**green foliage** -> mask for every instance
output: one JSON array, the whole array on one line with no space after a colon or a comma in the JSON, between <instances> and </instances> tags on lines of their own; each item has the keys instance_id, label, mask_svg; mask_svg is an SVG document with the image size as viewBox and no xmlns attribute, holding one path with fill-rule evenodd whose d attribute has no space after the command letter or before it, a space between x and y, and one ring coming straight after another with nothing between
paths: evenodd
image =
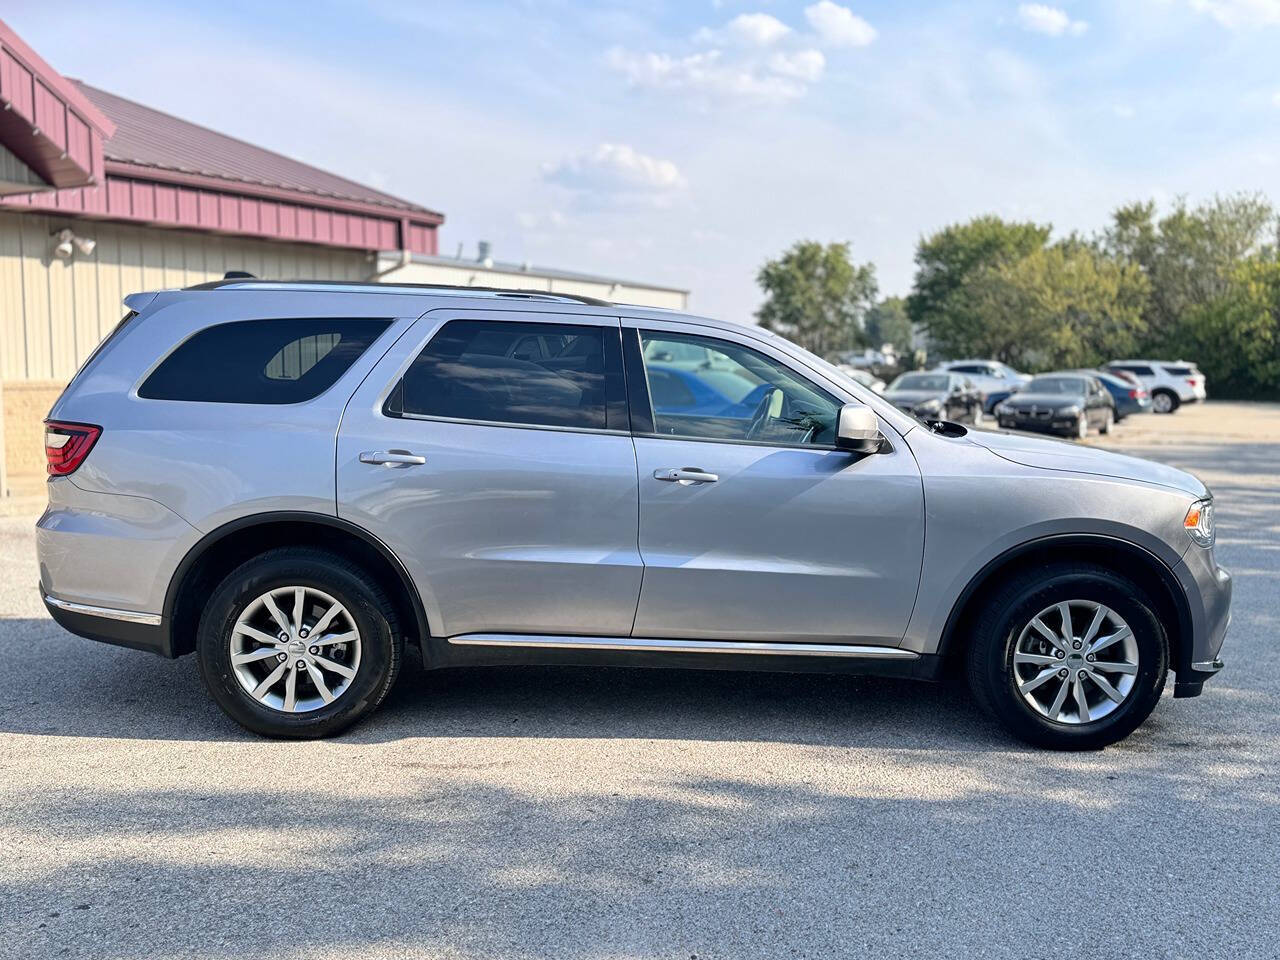
<instances>
[{"instance_id":1,"label":"green foliage","mask_svg":"<svg viewBox=\"0 0 1280 960\"><path fill-rule=\"evenodd\" d=\"M1266 197L1248 193L1216 198L1193 209L1180 199L1161 217L1154 202L1132 203L1115 211L1107 228L1093 239L1072 235L1051 244L1051 226L985 216L948 227L921 241L916 254L917 274L908 299L890 297L872 306L876 289L873 266L851 264L846 244L799 243L760 271L759 280L769 296L758 315L762 324L820 352L889 342L906 352L914 325L926 332L933 357L989 356L1029 371L1095 365L1127 355L1195 361L1206 375L1214 396L1280 400L1280 219Z\"/></svg>"},{"instance_id":2,"label":"green foliage","mask_svg":"<svg viewBox=\"0 0 1280 960\"><path fill-rule=\"evenodd\" d=\"M971 345L982 340L984 326L990 318L976 312L965 290L967 281L976 274L1015 262L1044 246L1051 232L1051 226L1028 223L1008 223L995 216L982 216L963 224L950 226L920 242L916 256L917 272L912 292L906 301L910 320L924 329L935 349L949 356L972 355Z\"/></svg>"},{"instance_id":3,"label":"green foliage","mask_svg":"<svg viewBox=\"0 0 1280 960\"><path fill-rule=\"evenodd\" d=\"M1196 360L1215 396L1275 400L1280 399L1280 263L1273 257L1258 255L1238 263L1226 278L1227 288L1223 295L1191 309L1170 333L1170 355Z\"/></svg>"},{"instance_id":4,"label":"green foliage","mask_svg":"<svg viewBox=\"0 0 1280 960\"><path fill-rule=\"evenodd\" d=\"M1238 194L1214 199L1193 209L1181 198L1167 215L1158 219L1154 202L1134 203L1118 209L1101 240L1101 248L1118 261L1139 266L1150 280L1150 296L1144 310L1146 329L1141 352L1169 356L1175 345L1187 339L1180 327L1230 294L1238 265L1251 256L1267 254L1269 243L1276 241L1276 211L1265 198L1255 194Z\"/></svg>"},{"instance_id":5,"label":"green foliage","mask_svg":"<svg viewBox=\"0 0 1280 960\"><path fill-rule=\"evenodd\" d=\"M1142 325L1141 313L1147 293L1146 279L1136 267L1117 263L1078 243L1060 243L1033 251L1019 259L991 265L971 274L953 297L964 305L964 315L981 318L980 327L964 346L966 355L991 357L1021 368L1033 370L1096 365L1131 351Z\"/></svg>"},{"instance_id":6,"label":"green foliage","mask_svg":"<svg viewBox=\"0 0 1280 960\"><path fill-rule=\"evenodd\" d=\"M866 336L871 346L877 349L887 343L893 345L899 353L905 353L911 350L913 338L913 327L907 312L905 298L893 296L881 300L868 311L865 323Z\"/></svg>"},{"instance_id":7,"label":"green foliage","mask_svg":"<svg viewBox=\"0 0 1280 960\"><path fill-rule=\"evenodd\" d=\"M849 243L824 244L801 240L775 260L768 261L759 271L758 282L765 292L765 300L756 315L761 327L778 333L821 356L840 350L848 350L866 345L863 322L866 313L875 299L877 288L874 265L852 263Z\"/></svg>"}]
</instances>

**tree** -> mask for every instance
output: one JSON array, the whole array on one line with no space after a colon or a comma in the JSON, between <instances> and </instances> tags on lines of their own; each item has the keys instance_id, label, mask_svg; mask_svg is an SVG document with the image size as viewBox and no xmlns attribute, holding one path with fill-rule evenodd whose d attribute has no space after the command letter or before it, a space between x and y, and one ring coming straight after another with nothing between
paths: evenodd
<instances>
[{"instance_id":1,"label":"tree","mask_svg":"<svg viewBox=\"0 0 1280 960\"><path fill-rule=\"evenodd\" d=\"M867 338L871 346L878 349L884 344L888 343L893 345L899 353L906 353L911 350L913 339L913 326L907 314L905 298L894 296L883 299L869 310L866 317L865 327Z\"/></svg>"},{"instance_id":2,"label":"tree","mask_svg":"<svg viewBox=\"0 0 1280 960\"><path fill-rule=\"evenodd\" d=\"M911 321L925 331L934 347L951 356L959 356L972 352L968 345L983 339L982 327L989 318L973 314L958 294L972 275L1015 262L1045 246L1051 231L1051 226L1031 223L1012 223L988 214L965 223L951 225L919 243L915 259L917 271L911 295L907 299L907 312Z\"/></svg>"},{"instance_id":3,"label":"tree","mask_svg":"<svg viewBox=\"0 0 1280 960\"><path fill-rule=\"evenodd\" d=\"M760 326L786 337L820 356L865 345L863 320L877 293L874 265L852 263L849 243L824 244L801 240L777 259L766 262L756 277L765 294L765 300L756 314Z\"/></svg>"},{"instance_id":4,"label":"tree","mask_svg":"<svg viewBox=\"0 0 1280 960\"><path fill-rule=\"evenodd\" d=\"M958 353L995 358L1019 368L1036 369L1093 366L1132 350L1142 329L1142 313L1148 291L1146 278L1138 267L1117 262L1078 240L1072 239L1033 251L1021 258L992 264L970 274L949 299L963 315L977 322Z\"/></svg>"},{"instance_id":5,"label":"tree","mask_svg":"<svg viewBox=\"0 0 1280 960\"><path fill-rule=\"evenodd\" d=\"M1280 261L1264 254L1247 259L1236 266L1228 278L1228 289L1225 295L1190 310L1173 331L1169 355L1195 358L1217 396L1258 399L1280 399Z\"/></svg>"},{"instance_id":6,"label":"tree","mask_svg":"<svg viewBox=\"0 0 1280 960\"><path fill-rule=\"evenodd\" d=\"M1179 328L1194 314L1200 315L1230 293L1238 266L1250 256L1268 254L1268 243L1275 243L1277 223L1274 207L1261 195L1243 193L1215 199L1192 209L1180 198L1170 213L1157 221L1155 202L1134 203L1118 209L1102 239L1102 249L1121 262L1139 266L1150 280L1150 298L1144 310L1146 330L1142 351L1163 355L1186 338Z\"/></svg>"}]
</instances>

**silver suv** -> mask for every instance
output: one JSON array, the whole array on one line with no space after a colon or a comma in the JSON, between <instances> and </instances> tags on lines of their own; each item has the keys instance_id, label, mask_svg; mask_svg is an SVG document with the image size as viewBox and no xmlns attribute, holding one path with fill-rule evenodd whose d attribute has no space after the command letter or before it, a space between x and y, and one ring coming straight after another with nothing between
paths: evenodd
<instances>
[{"instance_id":1,"label":"silver suv","mask_svg":"<svg viewBox=\"0 0 1280 960\"><path fill-rule=\"evenodd\" d=\"M376 708L394 682L405 648L418 649L425 665L564 663L860 672L928 679L965 673L978 701L1017 737L1053 748L1092 748L1122 739L1148 716L1173 669L1176 696L1194 696L1219 667L1232 583L1214 559L1212 498L1199 480L1176 469L1087 448L918 420L794 345L757 328L563 295L399 286L229 281L127 298L132 312L66 388L47 424L49 506L38 525L41 592L54 619L76 634L174 657L195 652L209 693L232 718L257 733L294 738L331 735Z\"/></svg>"}]
</instances>

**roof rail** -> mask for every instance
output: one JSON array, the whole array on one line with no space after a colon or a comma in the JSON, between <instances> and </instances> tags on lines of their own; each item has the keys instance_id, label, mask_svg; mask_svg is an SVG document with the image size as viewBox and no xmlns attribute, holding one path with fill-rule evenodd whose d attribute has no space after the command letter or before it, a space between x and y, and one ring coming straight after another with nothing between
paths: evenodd
<instances>
[{"instance_id":1,"label":"roof rail","mask_svg":"<svg viewBox=\"0 0 1280 960\"><path fill-rule=\"evenodd\" d=\"M551 301L570 301L592 306L613 307L611 302L583 295L539 290L440 284L408 283L387 283L332 280L297 280L291 281L229 278L196 284L182 289L193 291L204 291L228 288L243 289L275 288L282 289L309 289L317 287L391 293L399 289L406 289L462 295L476 294L497 297Z\"/></svg>"}]
</instances>

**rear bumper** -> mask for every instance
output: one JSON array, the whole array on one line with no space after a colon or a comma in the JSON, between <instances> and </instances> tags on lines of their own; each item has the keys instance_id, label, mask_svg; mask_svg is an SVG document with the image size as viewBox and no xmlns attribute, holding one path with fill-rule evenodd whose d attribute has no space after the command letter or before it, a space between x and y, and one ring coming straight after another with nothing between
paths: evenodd
<instances>
[{"instance_id":1,"label":"rear bumper","mask_svg":"<svg viewBox=\"0 0 1280 960\"><path fill-rule=\"evenodd\" d=\"M49 614L63 628L81 637L111 644L155 653L168 658L173 658L169 635L159 615L99 607L67 601L51 596L41 588L42 599Z\"/></svg>"}]
</instances>

